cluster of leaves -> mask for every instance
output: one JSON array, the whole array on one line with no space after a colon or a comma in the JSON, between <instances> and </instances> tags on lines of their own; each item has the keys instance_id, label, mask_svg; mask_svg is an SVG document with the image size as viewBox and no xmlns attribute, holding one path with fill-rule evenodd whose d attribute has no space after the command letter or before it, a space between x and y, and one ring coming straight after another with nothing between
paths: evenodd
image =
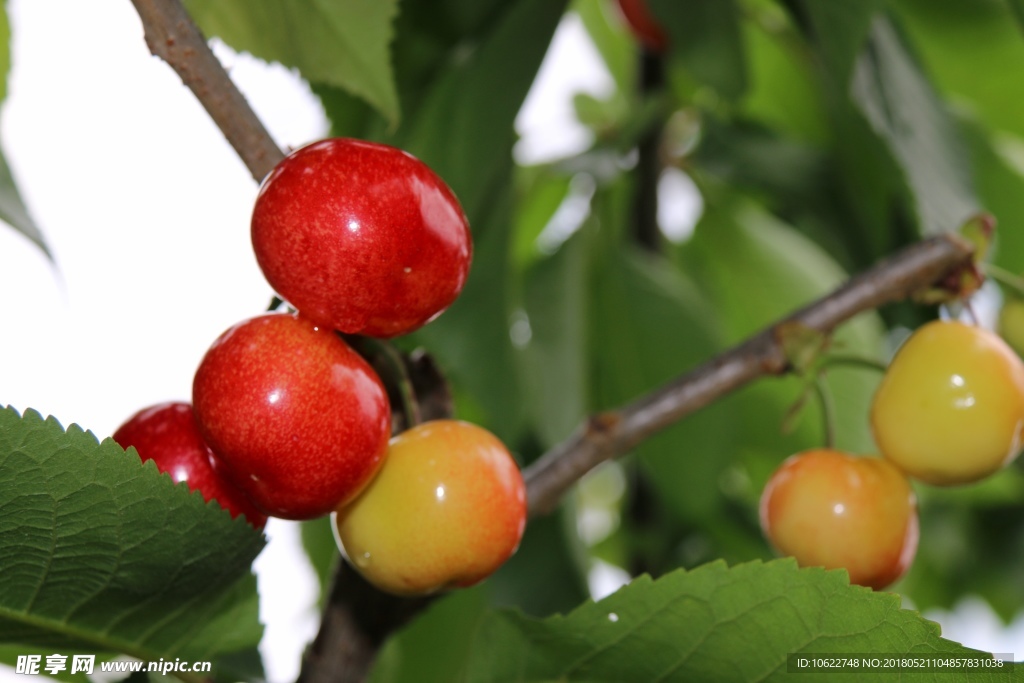
<instances>
[{"instance_id":1,"label":"cluster of leaves","mask_svg":"<svg viewBox=\"0 0 1024 683\"><path fill-rule=\"evenodd\" d=\"M494 431L527 463L565 437L592 411L613 407L685 371L920 236L954 228L981 206L995 214L1003 226L992 258L1009 271L1024 272L1024 176L1019 172L1024 106L1014 75L1024 66L1024 43L1009 7L994 0L855 0L649 0L676 47L664 57L641 56L609 2L540 0L271 1L187 0L199 27L238 49L297 68L319 94L336 134L385 141L415 153L446 179L463 203L475 237L474 268L462 297L444 316L399 344L429 349L453 384L457 413ZM779 428L803 386L794 378L754 384L682 422L585 481L557 514L531 521L519 553L485 585L443 598L383 648L374 681L435 680L704 680L712 673L739 681L784 676L788 652L965 652L914 613L899 610L898 598L848 586L842 573L797 569L790 561L773 561L756 523L756 503L762 484L781 459L823 440L813 406L786 434ZM215 659L223 675L249 676L259 635L249 563L261 546L256 533L86 433L8 410L0 417L0 625L2 658L53 647L169 658ZM918 561L897 589L921 608L951 605L964 594L980 593L1006 618L1023 608L1024 472L1016 466L978 487L922 495L922 541ZM585 28L614 83L607 96L578 95L577 116L592 132L592 146L573 157L527 167L515 162L515 121L558 26L568 11ZM835 369L826 377L835 399L840 448L872 452L866 412L877 378L861 371ZM884 360L893 328L916 325L934 312L905 305L858 318L839 330L833 344ZM692 235L671 241L654 230L658 179L688 177L703 208ZM588 579L597 562L652 576L598 603L588 603ZM325 583L338 556L325 521L305 526L306 549ZM208 637L226 619L234 626L230 639Z\"/></svg>"}]
</instances>

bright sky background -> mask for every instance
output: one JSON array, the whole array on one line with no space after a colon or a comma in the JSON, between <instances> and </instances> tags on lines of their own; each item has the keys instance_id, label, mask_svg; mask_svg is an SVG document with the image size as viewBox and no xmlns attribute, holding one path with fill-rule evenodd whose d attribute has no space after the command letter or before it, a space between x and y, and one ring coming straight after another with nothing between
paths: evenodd
<instances>
[{"instance_id":1,"label":"bright sky background","mask_svg":"<svg viewBox=\"0 0 1024 683\"><path fill-rule=\"evenodd\" d=\"M164 400L189 399L193 371L209 344L228 326L263 311L272 293L256 266L249 240L249 217L257 186L203 110L169 67L148 53L132 3L71 0L7 0L13 31L13 70L0 124L3 145L26 201L55 255L55 266L25 239L0 225L0 282L8 312L0 336L0 402L23 410L30 407L106 436L138 409ZM264 650L271 683L295 680L300 650L316 629L312 575L298 547L294 525L274 519L267 529L272 542L257 561L267 630ZM559 58L544 68L545 91L533 94L518 124L526 140L516 151L520 158L536 159L575 151L588 143L587 133L574 124L568 97L582 89L599 96L611 88L609 77L593 59L576 23L561 29ZM310 90L288 71L217 50L280 146L293 147L323 136L328 126ZM1024 620L1019 620L1015 634L1003 633L986 609L970 608L969 628L946 634L983 649L1009 652L1013 641L1024 656ZM0 671L0 679L26 680Z\"/></svg>"}]
</instances>

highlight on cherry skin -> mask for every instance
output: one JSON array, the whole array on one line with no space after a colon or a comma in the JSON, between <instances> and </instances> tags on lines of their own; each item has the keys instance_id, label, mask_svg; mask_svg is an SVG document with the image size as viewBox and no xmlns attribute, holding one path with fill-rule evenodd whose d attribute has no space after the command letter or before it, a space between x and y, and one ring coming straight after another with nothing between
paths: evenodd
<instances>
[{"instance_id":1,"label":"highlight on cherry skin","mask_svg":"<svg viewBox=\"0 0 1024 683\"><path fill-rule=\"evenodd\" d=\"M196 372L193 384L193 400L199 429L228 477L262 510L272 516L295 520L311 519L324 516L359 493L379 467L385 455L390 434L390 408L385 389L373 369L335 333L294 314L265 314L239 323L222 334L207 351Z\"/></svg>"},{"instance_id":2,"label":"highlight on cherry skin","mask_svg":"<svg viewBox=\"0 0 1024 683\"><path fill-rule=\"evenodd\" d=\"M996 333L980 327L956 321L933 321L916 330L898 350L885 373L872 402L870 419L876 443L882 455L910 476L929 484L943 486L973 483L990 476L1017 457L1024 437L1024 362Z\"/></svg>"},{"instance_id":3,"label":"highlight on cherry skin","mask_svg":"<svg viewBox=\"0 0 1024 683\"><path fill-rule=\"evenodd\" d=\"M297 149L279 163L262 184L254 206L251 225L252 242L257 260L269 284L304 316L319 324L347 333L386 338L409 333L438 316L459 296L468 274L473 249L468 223L456 196L438 175L412 155L391 146L347 138L332 138Z\"/></svg>"},{"instance_id":4,"label":"highlight on cherry skin","mask_svg":"<svg viewBox=\"0 0 1024 683\"><path fill-rule=\"evenodd\" d=\"M152 460L160 471L168 474L176 482L185 482L191 490L199 492L206 501L214 500L235 518L242 514L254 528L263 529L268 516L256 508L253 503L216 468L212 452L199 433L191 404L183 402L168 402L145 408L131 417L116 430L112 437L123 449L134 447L143 461Z\"/></svg>"},{"instance_id":5,"label":"highlight on cherry skin","mask_svg":"<svg viewBox=\"0 0 1024 683\"><path fill-rule=\"evenodd\" d=\"M476 584L497 570L517 549L526 524L526 498L523 480L515 460L497 437L479 426L455 420L438 420L424 423L393 437L384 465L367 488L352 503L335 511L332 521L339 547L347 561L370 582L384 591L399 595L418 595Z\"/></svg>"},{"instance_id":6,"label":"highlight on cherry skin","mask_svg":"<svg viewBox=\"0 0 1024 683\"><path fill-rule=\"evenodd\" d=\"M767 539L780 554L794 557L800 566L848 570L851 583L881 590L898 580L910 567L918 546L919 528L916 497L905 475L883 458L861 457L830 449L815 449L790 456L771 476L760 498L760 522Z\"/></svg>"}]
</instances>

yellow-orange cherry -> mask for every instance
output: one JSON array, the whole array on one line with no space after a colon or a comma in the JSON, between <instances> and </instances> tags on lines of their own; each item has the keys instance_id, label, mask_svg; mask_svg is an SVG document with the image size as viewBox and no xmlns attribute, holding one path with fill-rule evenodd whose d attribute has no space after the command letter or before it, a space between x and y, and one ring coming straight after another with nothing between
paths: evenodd
<instances>
[{"instance_id":1,"label":"yellow-orange cherry","mask_svg":"<svg viewBox=\"0 0 1024 683\"><path fill-rule=\"evenodd\" d=\"M916 497L905 475L885 459L873 457L861 457L830 449L814 449L791 456L771 476L760 499L760 522L765 535L778 552L795 558L800 566L847 570L852 583L881 590L904 575L911 564L917 549L919 530Z\"/></svg>"},{"instance_id":2,"label":"yellow-orange cherry","mask_svg":"<svg viewBox=\"0 0 1024 683\"><path fill-rule=\"evenodd\" d=\"M456 420L439 420L424 423L392 438L383 466L365 490L352 502L336 511L333 519L338 543L350 564L379 589L398 595L426 594L445 589L473 585L497 570L517 549L525 527L526 513L525 487L517 463L499 439L479 426Z\"/></svg>"}]
</instances>

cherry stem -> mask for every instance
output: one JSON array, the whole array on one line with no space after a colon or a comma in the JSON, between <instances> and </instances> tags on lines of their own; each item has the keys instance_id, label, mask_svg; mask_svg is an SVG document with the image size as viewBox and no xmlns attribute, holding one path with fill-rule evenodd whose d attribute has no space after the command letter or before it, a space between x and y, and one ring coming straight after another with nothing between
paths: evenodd
<instances>
[{"instance_id":1,"label":"cherry stem","mask_svg":"<svg viewBox=\"0 0 1024 683\"><path fill-rule=\"evenodd\" d=\"M398 390L406 420L406 429L418 425L423 421L417 398L406 364L402 355L392 344L385 342L376 342L378 348L391 367L393 373L392 378Z\"/></svg>"},{"instance_id":2,"label":"cherry stem","mask_svg":"<svg viewBox=\"0 0 1024 683\"><path fill-rule=\"evenodd\" d=\"M815 393L821 406L824 435L825 447L831 450L835 448L836 440L836 411L832 393L825 380L825 376L822 372L815 377L814 384Z\"/></svg>"},{"instance_id":3,"label":"cherry stem","mask_svg":"<svg viewBox=\"0 0 1024 683\"><path fill-rule=\"evenodd\" d=\"M833 367L845 367L865 369L883 373L887 370L887 364L881 361L868 357L855 354L828 354L821 362L820 370L824 370Z\"/></svg>"},{"instance_id":4,"label":"cherry stem","mask_svg":"<svg viewBox=\"0 0 1024 683\"><path fill-rule=\"evenodd\" d=\"M420 424L423 420L415 390L404 359L401 353L389 342L369 337L353 335L342 335L346 342L358 349L373 364L373 359L380 359L386 364L389 377L384 385L396 388L407 428Z\"/></svg>"},{"instance_id":5,"label":"cherry stem","mask_svg":"<svg viewBox=\"0 0 1024 683\"><path fill-rule=\"evenodd\" d=\"M1002 286L1010 290L1018 296L1024 297L1024 278L992 263L984 263L983 268L984 274L990 277Z\"/></svg>"}]
</instances>

